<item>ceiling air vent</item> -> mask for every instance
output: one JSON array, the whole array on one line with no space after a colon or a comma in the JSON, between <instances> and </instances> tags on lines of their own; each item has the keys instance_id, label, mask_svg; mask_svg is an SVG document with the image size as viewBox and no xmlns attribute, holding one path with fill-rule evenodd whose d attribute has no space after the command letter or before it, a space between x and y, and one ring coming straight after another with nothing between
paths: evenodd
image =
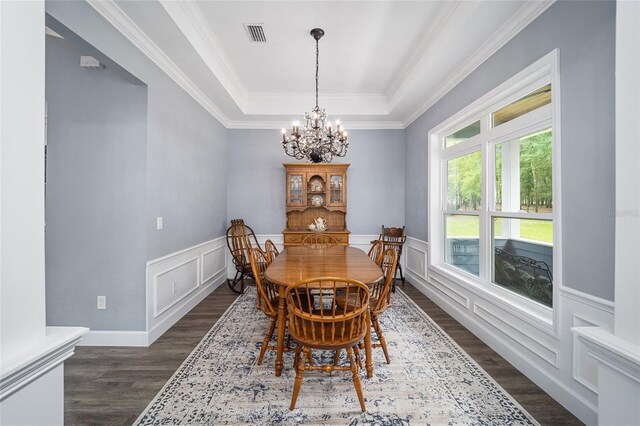
<instances>
[{"instance_id":1,"label":"ceiling air vent","mask_svg":"<svg viewBox=\"0 0 640 426\"><path fill-rule=\"evenodd\" d=\"M246 30L249 37L250 41L255 42L259 42L263 43L267 41L265 36L264 31L262 24L244 24Z\"/></svg>"}]
</instances>

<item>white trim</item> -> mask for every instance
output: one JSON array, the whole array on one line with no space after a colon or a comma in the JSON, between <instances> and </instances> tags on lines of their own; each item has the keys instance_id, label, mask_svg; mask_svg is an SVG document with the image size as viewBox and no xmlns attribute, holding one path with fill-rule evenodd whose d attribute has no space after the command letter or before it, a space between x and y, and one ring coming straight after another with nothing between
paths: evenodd
<instances>
[{"instance_id":1,"label":"white trim","mask_svg":"<svg viewBox=\"0 0 640 426\"><path fill-rule=\"evenodd\" d=\"M111 346L116 347L120 346L133 347L145 347L149 346L148 332L144 331L112 331L92 330L87 333L85 337L77 346Z\"/></svg>"},{"instance_id":2,"label":"white trim","mask_svg":"<svg viewBox=\"0 0 640 426\"><path fill-rule=\"evenodd\" d=\"M341 121L347 129L352 130L402 130L406 128L401 121L386 120L382 121L354 121L342 119ZM279 130L283 128L289 128L291 125L291 121L250 121L232 120L228 122L227 128L232 129L242 129Z\"/></svg>"},{"instance_id":3,"label":"white trim","mask_svg":"<svg viewBox=\"0 0 640 426\"><path fill-rule=\"evenodd\" d=\"M436 271L429 270L429 283L423 280L408 269L405 276L418 289L543 389L585 423L595 424L598 416L597 397L592 386L574 378L574 360L576 356L571 330L572 324L570 318L576 316L603 327L611 328L613 323L613 315L606 303L598 304L588 297L564 297L566 292L562 292L559 302L560 310L563 314L558 337L554 337L547 332L528 322L529 318L522 315L518 316L519 310L510 308L508 304L498 305L481 292L474 293L469 286L460 287L449 281L445 277L439 278ZM446 290L455 289L455 298L443 292L442 287ZM463 298L469 299L469 308L464 308ZM578 348L580 358L585 356L583 348ZM592 364L583 365L592 374ZM408 243L414 239L408 238Z\"/></svg>"},{"instance_id":4,"label":"white trim","mask_svg":"<svg viewBox=\"0 0 640 426\"><path fill-rule=\"evenodd\" d=\"M181 303L175 305L171 311L163 313L162 317L154 323L154 326L148 332L148 344L150 345L162 335L210 294L226 281L225 269L224 268L216 274L214 279L207 284L198 288L195 292L190 293L188 297L183 298Z\"/></svg>"},{"instance_id":5,"label":"white trim","mask_svg":"<svg viewBox=\"0 0 640 426\"><path fill-rule=\"evenodd\" d=\"M460 4L460 1L449 1L441 3L435 15L430 21L429 25L415 45L416 47L408 60L406 60L385 92L390 103L394 101L396 105L399 101L399 93L422 59L428 52L431 46L454 15L454 13Z\"/></svg>"},{"instance_id":6,"label":"white trim","mask_svg":"<svg viewBox=\"0 0 640 426\"><path fill-rule=\"evenodd\" d=\"M595 308L614 315L615 306L614 302L594 296L566 286L560 286L559 289L561 295L568 298L572 299L583 304L588 305Z\"/></svg>"},{"instance_id":7,"label":"white trim","mask_svg":"<svg viewBox=\"0 0 640 426\"><path fill-rule=\"evenodd\" d=\"M446 285L443 281L438 279L431 275L429 275L426 281L430 284L441 293L449 297L453 301L457 303L462 307L469 310L470 304L469 298L462 293L458 291L456 291L453 287Z\"/></svg>"},{"instance_id":8,"label":"white trim","mask_svg":"<svg viewBox=\"0 0 640 426\"><path fill-rule=\"evenodd\" d=\"M224 126L228 127L229 119L219 107L165 54L163 50L154 43L122 10L113 0L86 0L88 4L92 7L131 42L138 49L153 62L208 112Z\"/></svg>"},{"instance_id":9,"label":"white trim","mask_svg":"<svg viewBox=\"0 0 640 426\"><path fill-rule=\"evenodd\" d=\"M519 329L513 326L510 321L503 319L504 313L489 303L476 302L473 306L473 313L494 326L519 343L532 353L551 365L556 368L558 367L558 351L532 339L528 334L524 333Z\"/></svg>"},{"instance_id":10,"label":"white trim","mask_svg":"<svg viewBox=\"0 0 640 426\"><path fill-rule=\"evenodd\" d=\"M590 354L600 362L608 366L617 372L640 385L640 346L615 336L610 332L599 327L575 327L571 329L578 337L582 341L588 345L590 349Z\"/></svg>"},{"instance_id":11,"label":"white trim","mask_svg":"<svg viewBox=\"0 0 640 426\"><path fill-rule=\"evenodd\" d=\"M207 66L239 108L244 112L246 108L247 98L247 91L236 71L199 7L196 1L183 1L179 2L163 0L159 0L161 5Z\"/></svg>"},{"instance_id":12,"label":"white trim","mask_svg":"<svg viewBox=\"0 0 640 426\"><path fill-rule=\"evenodd\" d=\"M45 337L40 341L2 360L0 376L0 401L1 401L58 366L74 354L74 348L89 329L82 327L46 327Z\"/></svg>"},{"instance_id":13,"label":"white trim","mask_svg":"<svg viewBox=\"0 0 640 426\"><path fill-rule=\"evenodd\" d=\"M179 263L178 264L167 269L159 272L153 277L153 316L156 318L169 309L184 298L188 296L189 292L185 293L166 304L163 307L159 308L158 303L158 278L173 271L195 262L196 280L191 284L190 291L193 291L199 286L198 277L202 275L197 272L201 271L200 260L200 256L198 256Z\"/></svg>"},{"instance_id":14,"label":"white trim","mask_svg":"<svg viewBox=\"0 0 640 426\"><path fill-rule=\"evenodd\" d=\"M487 249L491 232L489 219L494 216L552 219L554 226L554 278L553 295L554 305L559 299L559 288L562 284L562 271L561 254L562 248L560 239L562 214L560 203L556 204L556 199L560 199L560 183L556 176L559 172L560 132L555 126L559 124L559 118L554 116L559 110L559 50L555 49L520 72L429 131L427 137L430 179L427 183L429 204L428 217L428 230L432 241L445 241L444 230L444 218L447 212L443 209L447 201L443 188L446 183L446 161L478 150L482 150L482 205L480 210L472 212L451 212L457 214L480 216L480 240L486 242L479 247L479 276L468 274L444 262L445 248L441 242L432 246L429 255L429 269L459 284L463 283L472 291L486 298L490 298L504 309L520 317L529 317L528 323L555 337L559 335L559 310L543 306L491 283L491 256ZM491 169L492 159L487 147L526 133L544 129L553 127L553 184L554 206L553 215L497 212L488 209L493 173ZM552 105L540 108L494 128L488 128L487 116L502 106L514 101L547 83L552 83ZM479 119L483 121L481 133L446 149L442 143L443 137Z\"/></svg>"},{"instance_id":15,"label":"white trim","mask_svg":"<svg viewBox=\"0 0 640 426\"><path fill-rule=\"evenodd\" d=\"M227 253L225 235L217 238L159 258L148 261L146 271L146 330L149 334L148 344L153 343L156 339L223 282L226 277L226 263ZM164 275L173 273L179 274L171 278L176 280L181 289L191 289L177 294L162 309L158 309L158 279ZM183 281L194 275L181 276L178 271L184 266L195 261L194 282ZM207 263L212 261L215 265L213 274L205 278L204 273L205 267L211 263ZM213 252L216 256L210 256Z\"/></svg>"},{"instance_id":16,"label":"white trim","mask_svg":"<svg viewBox=\"0 0 640 426\"><path fill-rule=\"evenodd\" d=\"M283 109L295 95L252 93L248 92L196 2L174 2L162 0L161 5L219 82L235 105L246 118L239 120L232 120L169 57L113 0L86 0L92 7L225 127L236 129L284 128L281 116L275 122L249 120L251 115L264 113L262 105L269 104L271 111ZM398 120L387 120L379 122L343 122L351 129L404 129L450 91L556 1L543 0L534 2L527 2L470 57L457 70L447 81L440 84L441 89L411 113ZM386 93L346 95L341 95L337 107L357 105L362 114L377 115L386 118L400 102L406 92L410 90L411 81L421 60L427 55L434 41L450 20L454 18L459 2L445 2L438 10L429 31L425 33L414 52L385 91ZM334 98L329 94L324 97L329 101ZM375 98L375 102L365 101ZM290 115L287 111L281 114Z\"/></svg>"},{"instance_id":17,"label":"white trim","mask_svg":"<svg viewBox=\"0 0 640 426\"><path fill-rule=\"evenodd\" d=\"M463 64L459 67L457 72L452 75L449 80L440 84L441 89L425 102L403 122L405 129L461 82L516 35L553 4L556 0L542 0L544 1L526 2L517 14L512 17L492 36ZM391 106L398 102L393 96L389 102Z\"/></svg>"}]
</instances>

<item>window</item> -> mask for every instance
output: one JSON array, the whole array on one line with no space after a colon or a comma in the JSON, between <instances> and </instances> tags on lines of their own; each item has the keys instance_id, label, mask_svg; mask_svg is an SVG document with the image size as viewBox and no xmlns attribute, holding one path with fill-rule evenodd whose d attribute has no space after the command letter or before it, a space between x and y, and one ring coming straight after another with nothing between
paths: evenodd
<instances>
[{"instance_id":1,"label":"window","mask_svg":"<svg viewBox=\"0 0 640 426\"><path fill-rule=\"evenodd\" d=\"M560 274L558 258L560 238L557 230L559 223L557 156L559 152L559 140L554 128L554 111L557 105L556 51L548 55L471 105L430 132L430 157L431 167L429 224L431 239L431 267L465 285L472 285L487 292L498 294L526 310L534 310L537 315L546 312L549 318Z\"/></svg>"}]
</instances>

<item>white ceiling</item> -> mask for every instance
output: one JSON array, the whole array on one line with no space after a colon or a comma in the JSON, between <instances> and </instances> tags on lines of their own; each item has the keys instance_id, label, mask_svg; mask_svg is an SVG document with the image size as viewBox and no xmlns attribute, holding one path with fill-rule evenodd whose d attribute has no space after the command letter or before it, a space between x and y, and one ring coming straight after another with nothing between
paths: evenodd
<instances>
[{"instance_id":1,"label":"white ceiling","mask_svg":"<svg viewBox=\"0 0 640 426\"><path fill-rule=\"evenodd\" d=\"M347 128L404 128L547 8L554 0L518 1L261 1L88 0L90 4L154 61L223 124L231 128L269 128L282 127L313 107L315 84L315 42L308 32L315 27L323 28L326 34L320 41L320 107L333 117L342 119ZM268 43L255 43L250 41L244 27L246 23L263 25Z\"/></svg>"}]
</instances>

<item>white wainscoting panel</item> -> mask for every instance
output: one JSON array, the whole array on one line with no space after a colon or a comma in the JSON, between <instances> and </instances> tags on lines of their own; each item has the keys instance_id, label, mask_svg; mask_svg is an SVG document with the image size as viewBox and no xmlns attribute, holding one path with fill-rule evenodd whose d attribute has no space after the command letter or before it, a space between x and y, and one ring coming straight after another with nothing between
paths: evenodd
<instances>
[{"instance_id":1,"label":"white wainscoting panel","mask_svg":"<svg viewBox=\"0 0 640 426\"><path fill-rule=\"evenodd\" d=\"M181 318L223 282L226 278L226 240L223 236L176 253L153 260L147 263L146 281L147 295L147 323L148 345L152 343Z\"/></svg>"},{"instance_id":2,"label":"white wainscoting panel","mask_svg":"<svg viewBox=\"0 0 640 426\"><path fill-rule=\"evenodd\" d=\"M146 330L91 330L79 344L85 346L148 346L152 343L226 280L226 261L227 253L225 236L146 262Z\"/></svg>"},{"instance_id":3,"label":"white wainscoting panel","mask_svg":"<svg viewBox=\"0 0 640 426\"><path fill-rule=\"evenodd\" d=\"M155 276L154 290L155 294L154 301L154 318L156 318L172 306L173 306L198 287L199 283L199 262L200 258L196 257Z\"/></svg>"},{"instance_id":4,"label":"white wainscoting panel","mask_svg":"<svg viewBox=\"0 0 640 426\"><path fill-rule=\"evenodd\" d=\"M406 263L405 274L412 284L559 402L586 424L596 424L598 418L597 365L589 355L584 344L573 335L571 328L575 326L594 326L612 329L614 320L614 303L565 287L559 287L559 298L556 302L558 334L550 332L506 301L485 293L482 289L472 288L452 276L429 267L428 243L409 236L405 248ZM425 266L424 272L420 265L424 258Z\"/></svg>"}]
</instances>

